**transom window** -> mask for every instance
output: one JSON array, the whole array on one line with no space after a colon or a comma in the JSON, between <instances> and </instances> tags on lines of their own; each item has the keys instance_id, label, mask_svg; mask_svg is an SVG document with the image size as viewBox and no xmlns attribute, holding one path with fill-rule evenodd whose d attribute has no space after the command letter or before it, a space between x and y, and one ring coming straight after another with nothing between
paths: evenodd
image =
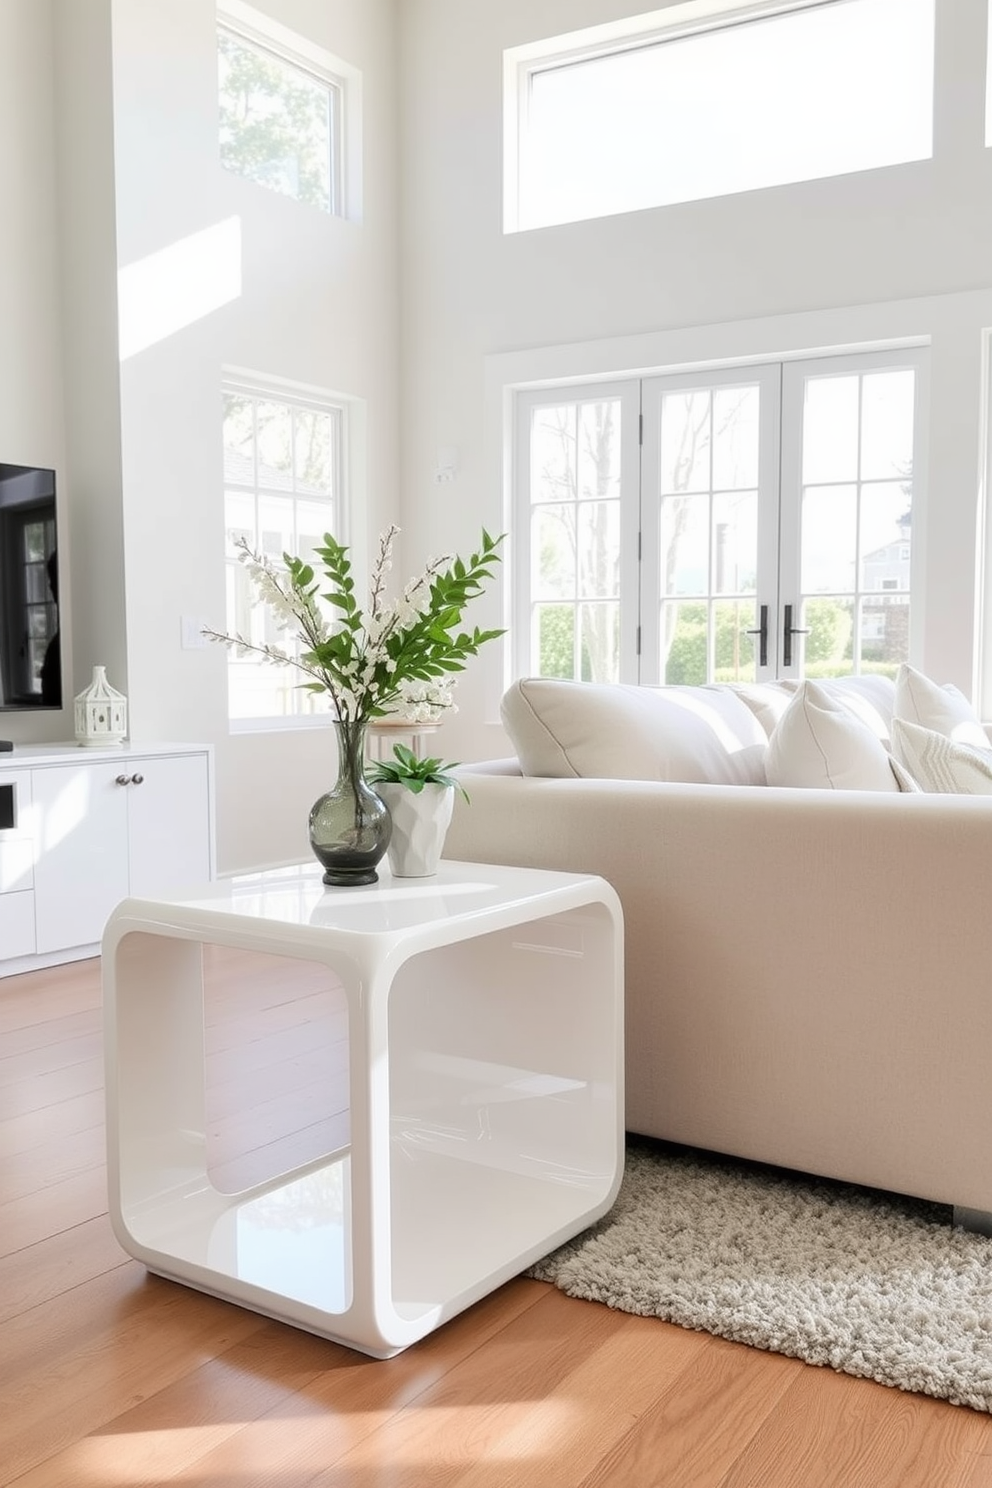
<instances>
[{"instance_id":1,"label":"transom window","mask_svg":"<svg viewBox=\"0 0 992 1488\"><path fill-rule=\"evenodd\" d=\"M342 214L342 152L343 82L272 48L259 39L222 24L217 27L221 164L228 170L268 188L334 214Z\"/></svg>"},{"instance_id":2,"label":"transom window","mask_svg":"<svg viewBox=\"0 0 992 1488\"><path fill-rule=\"evenodd\" d=\"M927 158L932 154L934 0L794 0L787 4L715 5L691 0L653 15L610 25L505 53L507 166L504 230L514 231L818 178Z\"/></svg>"},{"instance_id":3,"label":"transom window","mask_svg":"<svg viewBox=\"0 0 992 1488\"><path fill-rule=\"evenodd\" d=\"M285 552L311 560L320 571L313 552L328 531L340 540L343 529L343 409L330 403L228 382L223 389L223 422L226 546L226 630L257 644L271 644L292 655L298 643L294 634L279 629L269 607L257 604L250 581L235 544L239 537L277 564ZM289 719L326 713L326 700L300 688L298 671L230 650L228 654L229 716L234 721Z\"/></svg>"}]
</instances>

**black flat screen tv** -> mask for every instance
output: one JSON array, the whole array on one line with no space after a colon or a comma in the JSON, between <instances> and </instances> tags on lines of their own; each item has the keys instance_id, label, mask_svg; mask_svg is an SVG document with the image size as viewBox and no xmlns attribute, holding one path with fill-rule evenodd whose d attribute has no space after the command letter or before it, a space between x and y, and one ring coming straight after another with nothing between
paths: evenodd
<instances>
[{"instance_id":1,"label":"black flat screen tv","mask_svg":"<svg viewBox=\"0 0 992 1488\"><path fill-rule=\"evenodd\" d=\"M61 708L63 699L59 617L58 548L55 471L47 468L0 463L0 711Z\"/></svg>"}]
</instances>

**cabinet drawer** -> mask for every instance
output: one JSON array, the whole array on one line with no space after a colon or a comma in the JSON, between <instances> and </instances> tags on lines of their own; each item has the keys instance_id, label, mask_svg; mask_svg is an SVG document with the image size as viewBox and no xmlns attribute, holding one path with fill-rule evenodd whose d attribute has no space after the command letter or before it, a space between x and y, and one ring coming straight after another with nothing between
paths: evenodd
<instances>
[{"instance_id":1,"label":"cabinet drawer","mask_svg":"<svg viewBox=\"0 0 992 1488\"><path fill-rule=\"evenodd\" d=\"M36 954L34 906L34 894L30 890L0 895L0 958L9 959Z\"/></svg>"}]
</instances>

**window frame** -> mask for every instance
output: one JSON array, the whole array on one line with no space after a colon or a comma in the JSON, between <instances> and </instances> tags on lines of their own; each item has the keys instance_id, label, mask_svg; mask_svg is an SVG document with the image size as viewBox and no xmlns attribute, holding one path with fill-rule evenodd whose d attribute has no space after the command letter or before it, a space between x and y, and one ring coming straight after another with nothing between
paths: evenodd
<instances>
[{"instance_id":1,"label":"window frame","mask_svg":"<svg viewBox=\"0 0 992 1488\"><path fill-rule=\"evenodd\" d=\"M218 0L214 33L226 32L242 44L287 65L328 89L331 110L330 203L328 207L313 208L330 217L361 221L362 215L362 76L360 71L339 57L240 0ZM262 185L262 189L305 206L312 205L293 195ZM223 166L228 173L254 184L261 184Z\"/></svg>"},{"instance_id":2,"label":"window frame","mask_svg":"<svg viewBox=\"0 0 992 1488\"><path fill-rule=\"evenodd\" d=\"M843 4L850 0L683 0L666 8L504 50L503 60L503 233L534 230L651 208L651 203L531 221L526 210L527 144L529 136L533 79L538 74L632 51L642 50L747 24ZM741 191L768 189L850 173L845 170L760 183ZM657 207L697 200L717 200L737 192L704 192L653 204ZM933 95L931 91L930 149L926 155L907 157L912 160L933 158ZM861 168L872 169L907 163L906 157Z\"/></svg>"},{"instance_id":3,"label":"window frame","mask_svg":"<svg viewBox=\"0 0 992 1488\"><path fill-rule=\"evenodd\" d=\"M223 464L223 398L229 394L304 410L331 414L334 434L331 467L331 497L328 504L332 514L326 530L332 530L337 540L348 546L351 523L349 482L351 429L350 406L346 399L318 389L227 369L222 376L220 392L222 401L220 425ZM236 733L292 730L327 726L328 716L309 693L304 700L315 704L311 709L284 714L259 714L232 717L230 693L231 668L240 665L233 648L228 651L225 675L228 688L227 712L229 732ZM226 468L222 470L224 513L225 629L231 625L227 609L227 574L241 569L240 561L228 553L228 523L227 500L229 491L251 495L255 506L255 526L258 533L258 503L261 496L292 501L295 529L297 492L272 491L260 486L258 479L257 430L253 435L254 479L251 485L228 480Z\"/></svg>"},{"instance_id":4,"label":"window frame","mask_svg":"<svg viewBox=\"0 0 992 1488\"><path fill-rule=\"evenodd\" d=\"M528 675L532 667L531 616L534 603L530 595L532 498L530 493L531 419L535 409L572 402L598 402L616 398L621 405L620 467L621 471L620 512L619 681L637 681L637 616L639 608L639 565L636 537L640 500L640 382L635 379L518 390L513 403L514 432L513 539L509 570L514 577L510 599L511 623L508 649L513 677Z\"/></svg>"},{"instance_id":5,"label":"window frame","mask_svg":"<svg viewBox=\"0 0 992 1488\"><path fill-rule=\"evenodd\" d=\"M632 446L622 443L621 578L621 681L663 686L658 635L654 624L661 602L660 569L651 567L651 555L659 552L659 502L651 500L651 483L661 468L658 408L664 391L758 383L765 408L760 427L759 499L764 518L758 528L758 581L755 605L768 605L768 664L755 664L755 681L801 676L804 660L801 642L790 665L785 666L782 628L784 604L801 605L799 543L802 488L802 400L806 377L910 368L914 371L913 526L909 564L909 661L916 665L923 648L928 449L926 414L929 402L929 340L910 338L896 342L853 345L841 350L796 351L762 358L742 357L684 368L659 368L628 379L566 377L552 385L514 385L511 404L512 476L508 503L513 530L508 608L511 617L506 684L532 672L530 633L530 414L532 409L575 400L594 401L620 393L638 407L639 436ZM855 604L869 593L857 578Z\"/></svg>"}]
</instances>

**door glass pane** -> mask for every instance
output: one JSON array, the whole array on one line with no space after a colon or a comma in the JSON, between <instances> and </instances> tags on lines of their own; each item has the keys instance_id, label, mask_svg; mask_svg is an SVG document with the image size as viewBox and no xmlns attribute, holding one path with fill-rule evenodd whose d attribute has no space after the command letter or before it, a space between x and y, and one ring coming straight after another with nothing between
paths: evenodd
<instances>
[{"instance_id":1,"label":"door glass pane","mask_svg":"<svg viewBox=\"0 0 992 1488\"><path fill-rule=\"evenodd\" d=\"M574 633L575 611L573 605L537 604L533 612L532 655L537 667L537 675L552 678L572 679L575 675L575 652Z\"/></svg>"},{"instance_id":2,"label":"door glass pane","mask_svg":"<svg viewBox=\"0 0 992 1488\"><path fill-rule=\"evenodd\" d=\"M531 564L531 592L533 598L539 600L574 596L576 583L575 506L556 503L538 507L532 517Z\"/></svg>"},{"instance_id":3,"label":"door glass pane","mask_svg":"<svg viewBox=\"0 0 992 1488\"><path fill-rule=\"evenodd\" d=\"M806 382L803 422L803 454L802 479L804 484L849 481L855 479L858 473L858 417L859 379L857 375L810 377Z\"/></svg>"},{"instance_id":4,"label":"door glass pane","mask_svg":"<svg viewBox=\"0 0 992 1488\"><path fill-rule=\"evenodd\" d=\"M716 594L754 594L757 581L757 492L752 490L735 494L715 495L713 503L713 589Z\"/></svg>"},{"instance_id":5,"label":"door glass pane","mask_svg":"<svg viewBox=\"0 0 992 1488\"><path fill-rule=\"evenodd\" d=\"M661 403L661 494L710 489L710 394L708 390L679 392L663 395Z\"/></svg>"},{"instance_id":6,"label":"door glass pane","mask_svg":"<svg viewBox=\"0 0 992 1488\"><path fill-rule=\"evenodd\" d=\"M808 634L794 637L803 661L803 673L812 678L847 675L854 671L852 647L854 604L850 598L839 596L820 596L806 599L802 607L800 626L807 630Z\"/></svg>"},{"instance_id":7,"label":"door glass pane","mask_svg":"<svg viewBox=\"0 0 992 1488\"><path fill-rule=\"evenodd\" d=\"M759 388L750 386L716 389L713 394L713 485L716 490L738 490L757 486L758 479L759 429Z\"/></svg>"},{"instance_id":8,"label":"door glass pane","mask_svg":"<svg viewBox=\"0 0 992 1488\"><path fill-rule=\"evenodd\" d=\"M757 636L747 633L757 627L755 605L751 601L737 599L720 601L713 606L715 653L714 680L718 682L743 682L756 680Z\"/></svg>"},{"instance_id":9,"label":"door glass pane","mask_svg":"<svg viewBox=\"0 0 992 1488\"><path fill-rule=\"evenodd\" d=\"M533 503L557 500L575 500L576 446L575 405L562 405L535 409L532 416L531 445L531 499Z\"/></svg>"},{"instance_id":10,"label":"door glass pane","mask_svg":"<svg viewBox=\"0 0 992 1488\"><path fill-rule=\"evenodd\" d=\"M598 604L582 604L579 608L581 658L580 675L582 680L601 682L619 682L619 605L615 603Z\"/></svg>"},{"instance_id":11,"label":"door glass pane","mask_svg":"<svg viewBox=\"0 0 992 1488\"><path fill-rule=\"evenodd\" d=\"M857 549L857 488L854 484L843 486L825 486L806 490L802 496L801 555L801 587L804 593L831 592L848 592L853 590Z\"/></svg>"},{"instance_id":12,"label":"door glass pane","mask_svg":"<svg viewBox=\"0 0 992 1488\"><path fill-rule=\"evenodd\" d=\"M620 405L616 399L581 404L579 408L578 453L578 493L584 497L618 497L620 477Z\"/></svg>"},{"instance_id":13,"label":"door glass pane","mask_svg":"<svg viewBox=\"0 0 992 1488\"><path fill-rule=\"evenodd\" d=\"M896 477L905 478L911 474L913 447L914 377L912 368L866 374L863 379L860 476L864 481Z\"/></svg>"},{"instance_id":14,"label":"door glass pane","mask_svg":"<svg viewBox=\"0 0 992 1488\"><path fill-rule=\"evenodd\" d=\"M862 598L860 617L860 670L878 672L894 677L900 664L909 660L909 604L907 596L891 596L873 595Z\"/></svg>"},{"instance_id":15,"label":"door glass pane","mask_svg":"<svg viewBox=\"0 0 992 1488\"><path fill-rule=\"evenodd\" d=\"M665 595L690 594L704 594L708 591L709 569L708 561L710 500L707 495L666 497L662 499L660 516L661 550L661 592Z\"/></svg>"},{"instance_id":16,"label":"door glass pane","mask_svg":"<svg viewBox=\"0 0 992 1488\"><path fill-rule=\"evenodd\" d=\"M578 513L579 593L584 597L610 598L618 596L620 564L620 516L619 503L615 502L586 502L579 505Z\"/></svg>"},{"instance_id":17,"label":"door glass pane","mask_svg":"<svg viewBox=\"0 0 992 1488\"><path fill-rule=\"evenodd\" d=\"M661 679L665 683L698 685L708 681L709 661L708 628L708 604L703 600L683 603L668 602L661 605L660 632Z\"/></svg>"},{"instance_id":18,"label":"door glass pane","mask_svg":"<svg viewBox=\"0 0 992 1488\"><path fill-rule=\"evenodd\" d=\"M899 589L909 591L911 529L910 524L910 499L903 484L894 482L880 482L865 485L862 489L860 521L860 588L867 591Z\"/></svg>"}]
</instances>

